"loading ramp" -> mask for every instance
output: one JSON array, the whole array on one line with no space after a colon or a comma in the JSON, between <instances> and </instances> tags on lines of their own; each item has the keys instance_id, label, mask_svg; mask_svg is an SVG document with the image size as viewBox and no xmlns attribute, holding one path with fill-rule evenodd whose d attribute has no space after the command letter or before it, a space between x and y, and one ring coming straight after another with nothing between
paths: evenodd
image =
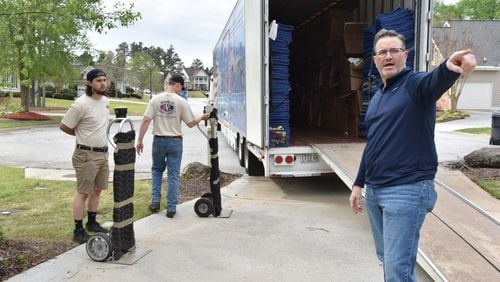
<instances>
[{"instance_id":1,"label":"loading ramp","mask_svg":"<svg viewBox=\"0 0 500 282\"><path fill-rule=\"evenodd\" d=\"M470 181L456 181L457 176L444 173L438 173L435 183L438 199L434 210L427 216L421 231L421 236L418 254L417 262L434 281L500 281L500 244L498 244L498 234L500 234L500 226L495 218L491 216L485 216L485 211L481 212L449 191L447 182L454 186L476 185ZM351 189L365 145L364 143L338 143L334 144L310 144L315 149L324 162L328 164L344 183ZM461 187L462 191L470 187Z\"/></svg>"}]
</instances>

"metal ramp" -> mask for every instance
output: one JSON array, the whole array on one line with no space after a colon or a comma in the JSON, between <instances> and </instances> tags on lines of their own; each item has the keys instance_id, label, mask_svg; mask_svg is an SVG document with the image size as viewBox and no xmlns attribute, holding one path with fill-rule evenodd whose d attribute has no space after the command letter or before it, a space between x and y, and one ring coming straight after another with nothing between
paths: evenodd
<instances>
[{"instance_id":1,"label":"metal ramp","mask_svg":"<svg viewBox=\"0 0 500 282\"><path fill-rule=\"evenodd\" d=\"M498 223L486 218L466 204L443 189L444 182L453 185L465 185L466 181L455 176L445 176L442 172L438 172L435 183L436 190L438 194L438 201L433 211L428 214L421 231L420 246L418 250L417 262L434 281L453 281L458 280L469 281L477 279L487 281L500 281L500 263L499 246L496 242L495 236L500 230ZM316 150L319 155L332 169L350 189L356 176L365 143L338 143L336 144L311 144L310 146Z\"/></svg>"},{"instance_id":2,"label":"metal ramp","mask_svg":"<svg viewBox=\"0 0 500 282\"><path fill-rule=\"evenodd\" d=\"M310 145L319 155L325 163L329 165L332 169L351 190L354 179L356 176L360 160L366 143L337 143L335 144L312 144Z\"/></svg>"}]
</instances>

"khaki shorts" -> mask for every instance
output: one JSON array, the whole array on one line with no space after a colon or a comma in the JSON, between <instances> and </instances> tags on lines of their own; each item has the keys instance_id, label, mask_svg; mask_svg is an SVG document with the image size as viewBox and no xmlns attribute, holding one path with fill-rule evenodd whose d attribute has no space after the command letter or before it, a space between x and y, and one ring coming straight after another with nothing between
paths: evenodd
<instances>
[{"instance_id":1,"label":"khaki shorts","mask_svg":"<svg viewBox=\"0 0 500 282\"><path fill-rule=\"evenodd\" d=\"M96 152L78 149L75 149L72 159L73 166L75 170L77 181L77 192L84 194L93 194L96 188L102 190L107 189L109 180L108 152Z\"/></svg>"}]
</instances>

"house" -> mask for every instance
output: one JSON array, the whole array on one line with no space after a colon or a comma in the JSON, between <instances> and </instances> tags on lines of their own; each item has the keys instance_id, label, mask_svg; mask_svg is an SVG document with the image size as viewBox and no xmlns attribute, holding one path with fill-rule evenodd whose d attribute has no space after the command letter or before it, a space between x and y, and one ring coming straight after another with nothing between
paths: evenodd
<instances>
[{"instance_id":1,"label":"house","mask_svg":"<svg viewBox=\"0 0 500 282\"><path fill-rule=\"evenodd\" d=\"M16 93L20 92L20 86L19 81L18 81L16 76L15 75L1 76L0 74L0 92L6 92L4 93L12 92L16 92Z\"/></svg>"},{"instance_id":2,"label":"house","mask_svg":"<svg viewBox=\"0 0 500 282\"><path fill-rule=\"evenodd\" d=\"M194 68L184 68L184 72L187 76L188 79L185 80L185 85L188 90L195 90L208 91L209 89L209 77L207 73L202 69Z\"/></svg>"},{"instance_id":3,"label":"house","mask_svg":"<svg viewBox=\"0 0 500 282\"><path fill-rule=\"evenodd\" d=\"M434 45L433 57L447 58L453 51L470 48L473 52L477 61L477 66L475 71L468 77L458 101L457 109L470 110L474 109L483 110L500 109L500 34L496 31L500 30L500 20L449 20L444 23L442 27L433 28L432 34Z\"/></svg>"}]
</instances>

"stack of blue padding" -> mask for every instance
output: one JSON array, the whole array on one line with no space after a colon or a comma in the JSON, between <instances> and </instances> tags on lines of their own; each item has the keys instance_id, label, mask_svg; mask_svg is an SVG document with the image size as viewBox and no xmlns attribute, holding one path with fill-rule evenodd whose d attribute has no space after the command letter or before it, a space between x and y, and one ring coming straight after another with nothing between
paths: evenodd
<instances>
[{"instance_id":1,"label":"stack of blue padding","mask_svg":"<svg viewBox=\"0 0 500 282\"><path fill-rule=\"evenodd\" d=\"M414 37L414 23L413 14L412 10L399 8L394 11L382 14L376 17L376 27L377 31L381 30L382 28L396 31L401 34L405 36L406 40L406 46L408 50L413 47L415 38ZM410 50L408 56L407 63L407 67L413 69L414 55L414 50Z\"/></svg>"},{"instance_id":2,"label":"stack of blue padding","mask_svg":"<svg viewBox=\"0 0 500 282\"><path fill-rule=\"evenodd\" d=\"M270 49L271 47L271 95L269 119L270 133L269 143L270 147L289 146L290 136L290 105L289 94L290 88L289 79L289 46L292 40L292 35L293 27L282 24L278 24L278 31L276 40L271 40Z\"/></svg>"},{"instance_id":3,"label":"stack of blue padding","mask_svg":"<svg viewBox=\"0 0 500 282\"><path fill-rule=\"evenodd\" d=\"M362 106L360 116L360 121L358 127L360 137L366 137L366 125L364 119L367 107L371 98L379 88L380 82L380 76L372 59L374 52L373 47L375 34L382 29L394 30L405 36L407 49L413 48L414 42L414 22L412 10L399 8L394 11L378 15L376 18L376 22L375 26L369 26L364 29L364 59L363 74L365 81L371 81L371 87L364 87L363 89ZM414 50L409 50L406 66L413 69L415 53Z\"/></svg>"}]
</instances>

